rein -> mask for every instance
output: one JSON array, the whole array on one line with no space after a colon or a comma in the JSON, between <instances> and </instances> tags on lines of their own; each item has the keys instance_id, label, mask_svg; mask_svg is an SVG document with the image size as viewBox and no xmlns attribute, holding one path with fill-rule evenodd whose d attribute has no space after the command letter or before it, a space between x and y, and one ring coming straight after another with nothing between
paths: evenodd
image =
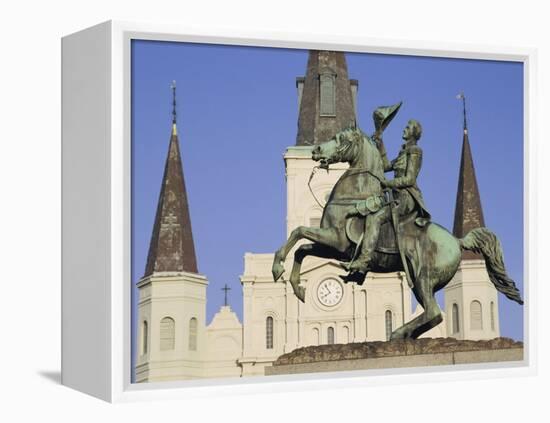
<instances>
[{"instance_id":1,"label":"rein","mask_svg":"<svg viewBox=\"0 0 550 423\"><path fill-rule=\"evenodd\" d=\"M372 177L376 178L381 184L384 179L377 175L368 169L364 168L354 168L352 169L348 169L342 176L340 180L346 177L352 176L360 174L365 173ZM328 204L322 205L315 195L311 187L311 182L315 173L321 166L315 166L312 170L308 182L308 187L311 194L319 206L323 209ZM335 155L338 159L334 161L337 162L341 161L343 154L348 152L349 148L353 147L353 143L349 142L343 147L337 149ZM332 204L337 205L348 205L341 202L332 202ZM355 203L351 202L355 200L350 200L349 204L354 205ZM327 172L329 172L329 168L327 167Z\"/></svg>"},{"instance_id":2,"label":"rein","mask_svg":"<svg viewBox=\"0 0 550 423\"><path fill-rule=\"evenodd\" d=\"M313 168L308 181L308 187L310 191L311 194L319 206L320 206L323 210L326 205L321 205L321 204L315 195L311 187L311 182L315 173L320 167L321 166L316 166ZM328 169L327 167L327 171L328 173Z\"/></svg>"}]
</instances>

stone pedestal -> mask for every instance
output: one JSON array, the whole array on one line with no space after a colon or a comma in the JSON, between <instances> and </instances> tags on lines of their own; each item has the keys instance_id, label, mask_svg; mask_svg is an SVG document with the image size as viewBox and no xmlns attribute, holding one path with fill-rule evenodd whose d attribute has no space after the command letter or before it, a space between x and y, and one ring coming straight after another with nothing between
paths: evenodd
<instances>
[{"instance_id":1,"label":"stone pedestal","mask_svg":"<svg viewBox=\"0 0 550 423\"><path fill-rule=\"evenodd\" d=\"M280 357L269 367L265 367L265 375L274 375L372 369L417 367L479 363L514 361L523 361L523 343L514 341L508 338L498 338L482 341L457 340L453 338L426 338L426 339L327 345L307 347L301 348Z\"/></svg>"}]
</instances>

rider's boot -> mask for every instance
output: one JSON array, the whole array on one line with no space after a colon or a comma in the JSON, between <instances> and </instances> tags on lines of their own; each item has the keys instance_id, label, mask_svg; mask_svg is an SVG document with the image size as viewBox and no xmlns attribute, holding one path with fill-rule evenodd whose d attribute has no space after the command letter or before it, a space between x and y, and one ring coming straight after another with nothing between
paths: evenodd
<instances>
[{"instance_id":1,"label":"rider's boot","mask_svg":"<svg viewBox=\"0 0 550 423\"><path fill-rule=\"evenodd\" d=\"M373 250L367 249L363 249L361 253L349 266L349 271L353 273L354 272L360 273L365 275L369 269L369 266L372 259Z\"/></svg>"},{"instance_id":2,"label":"rider's boot","mask_svg":"<svg viewBox=\"0 0 550 423\"><path fill-rule=\"evenodd\" d=\"M352 273L357 272L361 274L366 274L369 269L369 267L378 240L381 224L384 216L381 210L377 213L371 214L366 217L364 235L360 254L349 266L349 271Z\"/></svg>"}]
</instances>

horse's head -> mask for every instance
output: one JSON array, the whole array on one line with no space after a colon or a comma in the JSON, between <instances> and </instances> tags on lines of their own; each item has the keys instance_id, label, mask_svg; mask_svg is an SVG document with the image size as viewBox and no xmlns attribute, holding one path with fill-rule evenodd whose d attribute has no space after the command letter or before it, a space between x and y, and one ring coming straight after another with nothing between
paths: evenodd
<instances>
[{"instance_id":1,"label":"horse's head","mask_svg":"<svg viewBox=\"0 0 550 423\"><path fill-rule=\"evenodd\" d=\"M312 160L320 162L320 168L327 169L330 164L340 162L352 162L357 154L357 150L356 148L363 139L363 134L359 129L353 128L349 128L339 132L329 140L314 147L312 151Z\"/></svg>"}]
</instances>

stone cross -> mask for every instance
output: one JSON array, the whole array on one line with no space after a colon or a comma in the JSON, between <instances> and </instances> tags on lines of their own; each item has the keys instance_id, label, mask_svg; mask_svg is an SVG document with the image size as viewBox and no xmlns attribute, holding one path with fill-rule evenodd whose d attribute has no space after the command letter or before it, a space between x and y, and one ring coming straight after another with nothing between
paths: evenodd
<instances>
[{"instance_id":1,"label":"stone cross","mask_svg":"<svg viewBox=\"0 0 550 423\"><path fill-rule=\"evenodd\" d=\"M228 305L227 300L227 295L229 290L231 290L232 289L228 287L226 283L223 289L222 287L221 289L226 292L224 292L225 299L224 300L224 305L226 306Z\"/></svg>"}]
</instances>

